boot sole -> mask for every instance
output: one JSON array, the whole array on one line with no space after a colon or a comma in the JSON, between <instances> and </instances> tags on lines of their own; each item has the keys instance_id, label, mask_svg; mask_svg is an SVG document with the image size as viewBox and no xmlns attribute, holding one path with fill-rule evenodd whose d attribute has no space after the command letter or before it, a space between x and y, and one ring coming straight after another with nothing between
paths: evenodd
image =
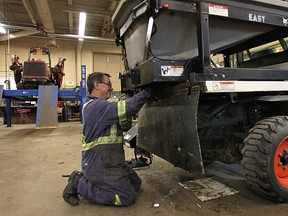
<instances>
[{"instance_id":1,"label":"boot sole","mask_svg":"<svg viewBox=\"0 0 288 216\"><path fill-rule=\"evenodd\" d=\"M77 193L76 194L72 192L73 190L73 181L77 175L79 175L80 172L75 170L75 171L72 172L68 180L68 183L63 192L63 197L64 201L73 206L78 205L80 200Z\"/></svg>"}]
</instances>

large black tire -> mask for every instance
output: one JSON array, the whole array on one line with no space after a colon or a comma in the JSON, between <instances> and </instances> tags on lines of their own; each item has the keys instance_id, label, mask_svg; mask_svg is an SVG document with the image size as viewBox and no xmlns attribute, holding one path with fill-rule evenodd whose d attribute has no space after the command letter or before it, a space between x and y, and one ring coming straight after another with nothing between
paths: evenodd
<instances>
[{"instance_id":1,"label":"large black tire","mask_svg":"<svg viewBox=\"0 0 288 216\"><path fill-rule=\"evenodd\" d=\"M278 116L276 117L270 117L259 122L249 131L249 135L244 141L244 147L241 152L243 156L241 163L244 167L244 174L246 177L248 185L257 193L278 202L287 202L288 198L288 121L288 116Z\"/></svg>"}]
</instances>

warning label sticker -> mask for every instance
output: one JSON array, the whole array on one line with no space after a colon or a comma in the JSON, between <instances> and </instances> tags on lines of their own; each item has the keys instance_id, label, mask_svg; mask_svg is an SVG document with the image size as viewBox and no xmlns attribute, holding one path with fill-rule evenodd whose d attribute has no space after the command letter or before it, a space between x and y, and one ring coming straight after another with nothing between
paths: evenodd
<instances>
[{"instance_id":1,"label":"warning label sticker","mask_svg":"<svg viewBox=\"0 0 288 216\"><path fill-rule=\"evenodd\" d=\"M235 88L235 83L233 82L213 82L212 87L213 87L213 91L217 91L230 90L234 90Z\"/></svg>"},{"instance_id":2,"label":"warning label sticker","mask_svg":"<svg viewBox=\"0 0 288 216\"><path fill-rule=\"evenodd\" d=\"M209 10L209 14L214 15L223 16L228 17L228 6L223 6L212 4L208 4Z\"/></svg>"},{"instance_id":3,"label":"warning label sticker","mask_svg":"<svg viewBox=\"0 0 288 216\"><path fill-rule=\"evenodd\" d=\"M182 66L161 66L161 76L181 76L184 70L184 67Z\"/></svg>"}]
</instances>

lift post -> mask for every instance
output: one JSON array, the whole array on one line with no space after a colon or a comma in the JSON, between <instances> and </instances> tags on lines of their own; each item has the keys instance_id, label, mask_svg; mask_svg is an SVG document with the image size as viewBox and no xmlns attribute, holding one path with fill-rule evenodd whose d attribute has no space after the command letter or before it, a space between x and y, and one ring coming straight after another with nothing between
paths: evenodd
<instances>
[{"instance_id":1,"label":"lift post","mask_svg":"<svg viewBox=\"0 0 288 216\"><path fill-rule=\"evenodd\" d=\"M81 65L81 85L80 83L81 89L81 98L80 113L80 117L81 123L83 122L82 117L82 107L85 102L86 96L86 65Z\"/></svg>"}]
</instances>

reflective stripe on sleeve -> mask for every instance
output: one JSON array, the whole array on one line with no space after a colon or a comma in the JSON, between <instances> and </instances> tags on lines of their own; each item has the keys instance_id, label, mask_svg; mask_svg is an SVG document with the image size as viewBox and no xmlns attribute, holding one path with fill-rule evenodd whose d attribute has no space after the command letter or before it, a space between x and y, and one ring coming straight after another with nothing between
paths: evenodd
<instances>
[{"instance_id":1,"label":"reflective stripe on sleeve","mask_svg":"<svg viewBox=\"0 0 288 216\"><path fill-rule=\"evenodd\" d=\"M124 100L120 100L122 101L118 101L117 103L118 117L120 122L123 122L127 121L126 114L126 101Z\"/></svg>"},{"instance_id":2,"label":"reflective stripe on sleeve","mask_svg":"<svg viewBox=\"0 0 288 216\"><path fill-rule=\"evenodd\" d=\"M84 121L84 109L89 103L93 101L93 99L89 100L88 102L84 103L82 110L82 118Z\"/></svg>"}]
</instances>

